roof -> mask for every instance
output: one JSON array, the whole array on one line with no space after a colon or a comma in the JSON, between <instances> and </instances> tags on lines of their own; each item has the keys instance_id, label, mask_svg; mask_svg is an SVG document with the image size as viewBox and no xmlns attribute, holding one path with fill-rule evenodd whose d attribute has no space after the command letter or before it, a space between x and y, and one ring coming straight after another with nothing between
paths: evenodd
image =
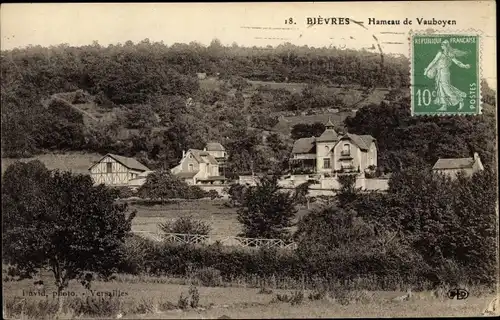
<instances>
[{"instance_id":1,"label":"roof","mask_svg":"<svg viewBox=\"0 0 500 320\"><path fill-rule=\"evenodd\" d=\"M203 181L213 181L226 180L226 177L222 176L209 176L211 177L203 178L198 179L198 180Z\"/></svg>"},{"instance_id":2,"label":"roof","mask_svg":"<svg viewBox=\"0 0 500 320\"><path fill-rule=\"evenodd\" d=\"M225 149L220 143L216 142L210 142L206 144L206 147L205 147L207 151L225 151Z\"/></svg>"},{"instance_id":3,"label":"roof","mask_svg":"<svg viewBox=\"0 0 500 320\"><path fill-rule=\"evenodd\" d=\"M362 150L365 151L369 150L370 145L375 139L370 135L359 135L346 133L341 139L349 139Z\"/></svg>"},{"instance_id":4,"label":"roof","mask_svg":"<svg viewBox=\"0 0 500 320\"><path fill-rule=\"evenodd\" d=\"M331 120L330 117L328 121L325 125L326 128L332 127L333 128L335 126Z\"/></svg>"},{"instance_id":5,"label":"roof","mask_svg":"<svg viewBox=\"0 0 500 320\"><path fill-rule=\"evenodd\" d=\"M448 158L446 159L438 159L434 166L433 167L434 170L438 169L457 169L472 168L474 163L474 159L472 158Z\"/></svg>"},{"instance_id":6,"label":"roof","mask_svg":"<svg viewBox=\"0 0 500 320\"><path fill-rule=\"evenodd\" d=\"M192 178L200 171L194 171L190 172L180 172L175 174L175 176L179 177L180 178Z\"/></svg>"},{"instance_id":7,"label":"roof","mask_svg":"<svg viewBox=\"0 0 500 320\"><path fill-rule=\"evenodd\" d=\"M338 135L334 129L326 129L322 134L322 135L315 140L318 142L326 142L337 141L338 139Z\"/></svg>"},{"instance_id":8,"label":"roof","mask_svg":"<svg viewBox=\"0 0 500 320\"><path fill-rule=\"evenodd\" d=\"M316 138L314 137L310 137L308 138L301 138L295 141L293 146L292 153L296 154L305 153L315 153L315 142Z\"/></svg>"},{"instance_id":9,"label":"roof","mask_svg":"<svg viewBox=\"0 0 500 320\"><path fill-rule=\"evenodd\" d=\"M204 151L196 149L189 149L187 153L189 153L193 154L194 158L200 163L206 163L215 165L218 164L217 160L211 155L206 151Z\"/></svg>"},{"instance_id":10,"label":"roof","mask_svg":"<svg viewBox=\"0 0 500 320\"><path fill-rule=\"evenodd\" d=\"M135 159L134 158L126 157L109 153L108 153L98 161L92 165L89 169L89 170L97 164L99 163L105 158L109 156L126 167L130 169L132 169L140 171L151 171L150 169Z\"/></svg>"}]
</instances>

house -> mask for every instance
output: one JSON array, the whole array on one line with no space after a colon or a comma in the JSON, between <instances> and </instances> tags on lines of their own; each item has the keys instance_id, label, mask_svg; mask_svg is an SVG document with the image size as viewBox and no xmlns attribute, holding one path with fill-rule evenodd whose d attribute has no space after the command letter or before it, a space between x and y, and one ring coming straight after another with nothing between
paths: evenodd
<instances>
[{"instance_id":1,"label":"house","mask_svg":"<svg viewBox=\"0 0 500 320\"><path fill-rule=\"evenodd\" d=\"M197 76L199 80L203 80L207 78L207 74L205 73L197 73Z\"/></svg>"},{"instance_id":2,"label":"house","mask_svg":"<svg viewBox=\"0 0 500 320\"><path fill-rule=\"evenodd\" d=\"M207 143L207 144L203 150L195 149L190 149L186 151L183 151L183 156L178 165L170 170L172 173L183 180L190 185L201 184L221 184L225 182L225 177L222 171L221 175L221 164L223 165L227 158L227 154L223 146L219 143L215 142Z\"/></svg>"},{"instance_id":3,"label":"house","mask_svg":"<svg viewBox=\"0 0 500 320\"><path fill-rule=\"evenodd\" d=\"M203 150L207 152L213 156L219 163L220 164L225 163L227 159L227 153L225 149L220 143L216 142L208 142Z\"/></svg>"},{"instance_id":4,"label":"house","mask_svg":"<svg viewBox=\"0 0 500 320\"><path fill-rule=\"evenodd\" d=\"M466 176L470 176L474 173L478 171L484 170L484 167L479 156L477 152L475 152L472 158L442 158L438 159L433 167L434 172L448 175L453 178L456 178L457 174L462 171L464 172Z\"/></svg>"},{"instance_id":5,"label":"house","mask_svg":"<svg viewBox=\"0 0 500 320\"><path fill-rule=\"evenodd\" d=\"M347 133L343 134L339 134L335 131L333 122L330 119L325 126L325 131L318 137L301 138L295 141L292 151L291 166L295 172L328 174L336 172L347 172L351 171L362 172L369 167L377 167L377 148L374 137L367 135L359 135Z\"/></svg>"},{"instance_id":6,"label":"house","mask_svg":"<svg viewBox=\"0 0 500 320\"><path fill-rule=\"evenodd\" d=\"M103 157L89 168L90 174L95 184L105 184L111 186L128 186L130 181L142 174L151 170L135 159L109 153Z\"/></svg>"}]
</instances>

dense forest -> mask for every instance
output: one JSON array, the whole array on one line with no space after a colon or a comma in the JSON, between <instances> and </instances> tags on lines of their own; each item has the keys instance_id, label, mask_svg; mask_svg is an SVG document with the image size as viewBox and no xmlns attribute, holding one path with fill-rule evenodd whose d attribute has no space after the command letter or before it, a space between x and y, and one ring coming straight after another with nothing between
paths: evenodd
<instances>
[{"instance_id":1,"label":"dense forest","mask_svg":"<svg viewBox=\"0 0 500 320\"><path fill-rule=\"evenodd\" d=\"M278 120L274 113L280 111L294 111L337 106L343 102L329 91L330 87L356 87L365 95L375 88L391 89L383 104L364 107L345 122L345 128L352 133L372 134L379 142L381 166L390 171L409 165L431 163L439 156L469 156L472 149L485 154L487 164L493 160L495 117L491 112L478 117L444 118L413 118L409 116L408 83L409 62L406 58L360 51L325 48L300 47L289 44L281 45L276 48L247 48L236 45L224 48L217 39L206 47L196 43L167 45L146 40L136 44L129 41L122 45L70 47L65 44L50 48L35 46L1 52L2 157L26 157L45 152L66 151L112 152L136 157L153 168L171 167L179 161L183 149L202 148L207 141L216 140L222 142L230 154L228 173L237 173L285 168L293 139L271 131ZM303 83L307 86L297 93L263 86L252 88L248 80L287 83ZM109 121L90 121L75 105L92 105L104 114L113 114ZM196 73L203 73L218 80L216 88L202 87ZM495 94L491 90L483 95L484 101L494 105ZM268 132L263 140L263 131Z\"/></svg>"}]
</instances>

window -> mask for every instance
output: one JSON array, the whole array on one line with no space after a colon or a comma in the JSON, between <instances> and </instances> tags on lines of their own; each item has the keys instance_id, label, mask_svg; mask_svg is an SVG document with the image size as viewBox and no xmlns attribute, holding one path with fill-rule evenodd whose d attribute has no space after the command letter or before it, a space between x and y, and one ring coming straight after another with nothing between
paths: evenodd
<instances>
[{"instance_id":1,"label":"window","mask_svg":"<svg viewBox=\"0 0 500 320\"><path fill-rule=\"evenodd\" d=\"M189 158L192 159L193 157L193 155L191 154L189 154Z\"/></svg>"},{"instance_id":2,"label":"window","mask_svg":"<svg viewBox=\"0 0 500 320\"><path fill-rule=\"evenodd\" d=\"M342 155L350 155L350 144L344 144L343 146Z\"/></svg>"},{"instance_id":3,"label":"window","mask_svg":"<svg viewBox=\"0 0 500 320\"><path fill-rule=\"evenodd\" d=\"M189 164L189 171L193 171L194 167L193 164Z\"/></svg>"},{"instance_id":4,"label":"window","mask_svg":"<svg viewBox=\"0 0 500 320\"><path fill-rule=\"evenodd\" d=\"M112 164L113 163L110 162L106 163L106 171L107 173L111 173L112 171Z\"/></svg>"},{"instance_id":5,"label":"window","mask_svg":"<svg viewBox=\"0 0 500 320\"><path fill-rule=\"evenodd\" d=\"M328 158L324 158L323 161L323 168L325 169L329 169L331 168L330 159Z\"/></svg>"}]
</instances>

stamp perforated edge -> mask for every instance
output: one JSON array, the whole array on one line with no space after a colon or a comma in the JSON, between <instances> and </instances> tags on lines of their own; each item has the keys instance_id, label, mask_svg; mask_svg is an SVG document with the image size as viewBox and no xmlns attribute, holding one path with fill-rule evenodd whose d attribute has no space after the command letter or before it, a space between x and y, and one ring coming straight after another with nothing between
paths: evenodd
<instances>
[{"instance_id":1,"label":"stamp perforated edge","mask_svg":"<svg viewBox=\"0 0 500 320\"><path fill-rule=\"evenodd\" d=\"M455 30L413 30L413 29L408 32L409 57L410 67L410 74L409 72L410 82L411 98L412 100L414 92L413 75L413 37L420 35L441 35L478 36L478 42L477 46L478 52L478 93L479 97L478 110L474 113L462 113L446 112L422 114L422 113L414 114L413 99L410 104L411 112L411 116L452 116L476 116L482 114L482 92L481 88L482 74L482 63L483 39L484 33L480 30L475 29Z\"/></svg>"}]
</instances>

